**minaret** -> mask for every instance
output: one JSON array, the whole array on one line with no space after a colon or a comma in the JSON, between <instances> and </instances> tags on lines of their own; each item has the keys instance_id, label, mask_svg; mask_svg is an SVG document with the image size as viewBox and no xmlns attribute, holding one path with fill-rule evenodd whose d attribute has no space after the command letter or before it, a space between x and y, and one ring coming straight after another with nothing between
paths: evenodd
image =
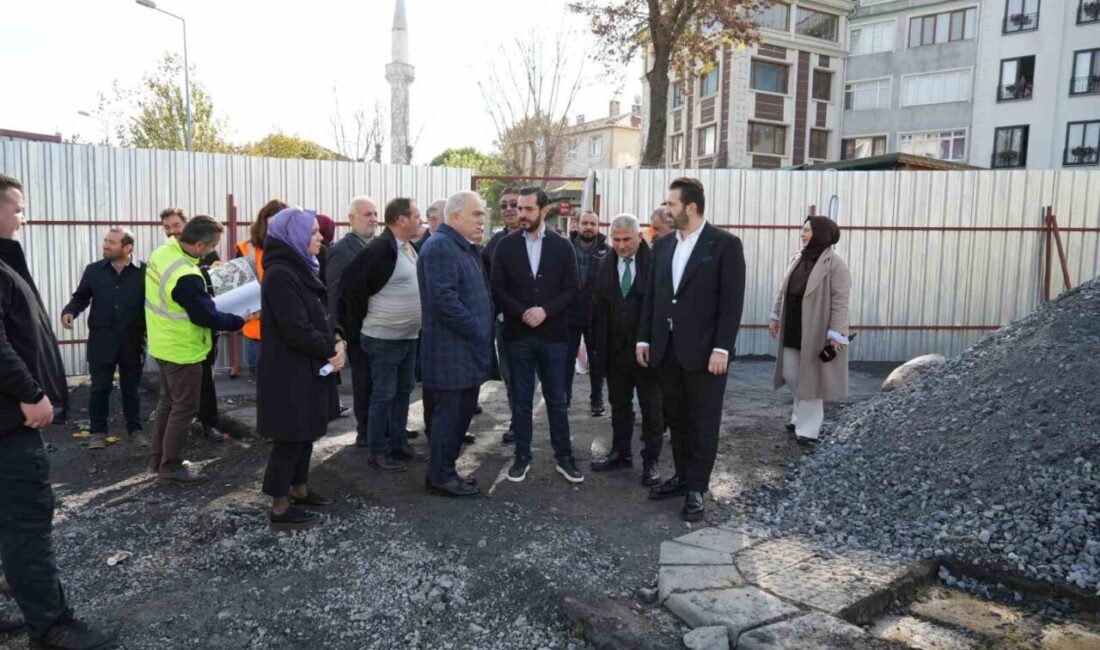
<instances>
[{"instance_id":1,"label":"minaret","mask_svg":"<svg viewBox=\"0 0 1100 650\"><path fill-rule=\"evenodd\" d=\"M409 164L409 86L414 82L414 68L409 62L408 33L404 0L396 0L392 36L392 62L386 65L386 78L391 86L391 164Z\"/></svg>"}]
</instances>

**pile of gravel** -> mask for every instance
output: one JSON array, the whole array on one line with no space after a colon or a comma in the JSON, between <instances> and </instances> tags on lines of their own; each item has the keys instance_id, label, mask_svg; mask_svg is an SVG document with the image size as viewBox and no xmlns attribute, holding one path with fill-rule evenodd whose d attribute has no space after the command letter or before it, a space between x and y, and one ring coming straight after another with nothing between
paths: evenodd
<instances>
[{"instance_id":1,"label":"pile of gravel","mask_svg":"<svg viewBox=\"0 0 1100 650\"><path fill-rule=\"evenodd\" d=\"M826 427L824 443L792 471L787 486L761 490L746 501L751 517L782 532L804 533L827 543L925 559L948 557L1003 570L1015 571L1051 583L1069 583L1100 596L1100 461L1100 280L1067 292L1030 315L990 335L959 356L907 386L846 409Z\"/></svg>"}]
</instances>

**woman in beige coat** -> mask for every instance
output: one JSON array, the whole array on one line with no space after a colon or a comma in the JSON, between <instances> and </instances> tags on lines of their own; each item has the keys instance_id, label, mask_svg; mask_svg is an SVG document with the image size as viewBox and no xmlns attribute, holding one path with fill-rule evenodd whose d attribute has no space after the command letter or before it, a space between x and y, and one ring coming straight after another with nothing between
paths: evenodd
<instances>
[{"instance_id":1,"label":"woman in beige coat","mask_svg":"<svg viewBox=\"0 0 1100 650\"><path fill-rule=\"evenodd\" d=\"M776 299L769 326L772 337L778 340L777 361L774 376L775 389L788 385L794 395L794 406L789 430L793 430L800 445L809 445L817 440L824 417L823 400L835 401L846 399L848 392L848 322L851 276L845 261L832 247L840 240L840 229L830 218L810 216L800 232L804 250L790 264ZM824 363L819 356L827 345L836 353L836 359Z\"/></svg>"}]
</instances>

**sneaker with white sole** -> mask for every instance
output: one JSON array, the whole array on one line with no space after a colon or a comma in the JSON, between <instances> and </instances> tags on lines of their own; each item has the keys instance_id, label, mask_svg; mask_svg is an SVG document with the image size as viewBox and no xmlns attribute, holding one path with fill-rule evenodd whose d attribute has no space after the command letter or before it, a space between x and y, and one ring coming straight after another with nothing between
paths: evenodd
<instances>
[{"instance_id":1,"label":"sneaker with white sole","mask_svg":"<svg viewBox=\"0 0 1100 650\"><path fill-rule=\"evenodd\" d=\"M563 476L568 481L576 484L583 483L585 479L584 475L579 471L573 458L566 458L558 461L556 471Z\"/></svg>"},{"instance_id":2,"label":"sneaker with white sole","mask_svg":"<svg viewBox=\"0 0 1100 650\"><path fill-rule=\"evenodd\" d=\"M507 480L518 483L524 481L530 466L530 461L528 460L516 459L506 475Z\"/></svg>"}]
</instances>

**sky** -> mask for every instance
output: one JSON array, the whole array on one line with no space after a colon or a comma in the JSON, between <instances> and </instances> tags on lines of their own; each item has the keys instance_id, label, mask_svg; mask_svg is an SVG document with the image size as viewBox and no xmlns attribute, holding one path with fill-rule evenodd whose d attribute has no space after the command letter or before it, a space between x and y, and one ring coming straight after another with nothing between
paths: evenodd
<instances>
[{"instance_id":1,"label":"sky","mask_svg":"<svg viewBox=\"0 0 1100 650\"><path fill-rule=\"evenodd\" d=\"M216 113L229 120L229 139L239 145L277 130L316 141L327 148L335 148L330 121L334 111L334 87L345 115L360 105L370 114L377 99L388 117L389 88L383 75L389 59L394 0L157 0L158 7L186 17L190 66L214 100ZM153 70L165 51L182 52L181 22L128 0L5 0L0 27L0 60L4 68L4 90L0 99L0 128L102 140L104 121L78 115L79 111L96 112L97 93L107 91L116 79L124 86L137 86L145 72ZM565 0L405 0L410 34L410 58L417 78L411 88L410 136L415 142L413 163L424 164L447 147L473 146L489 152L496 134L476 81L485 78L491 61L507 55L516 36L565 30L572 32L578 61L587 50L586 83L570 116L580 113L592 118L607 115L609 100L617 94L625 111L641 91L640 66L635 63L623 70L621 83L607 77L590 54L595 45L582 18L568 13Z\"/></svg>"}]
</instances>

